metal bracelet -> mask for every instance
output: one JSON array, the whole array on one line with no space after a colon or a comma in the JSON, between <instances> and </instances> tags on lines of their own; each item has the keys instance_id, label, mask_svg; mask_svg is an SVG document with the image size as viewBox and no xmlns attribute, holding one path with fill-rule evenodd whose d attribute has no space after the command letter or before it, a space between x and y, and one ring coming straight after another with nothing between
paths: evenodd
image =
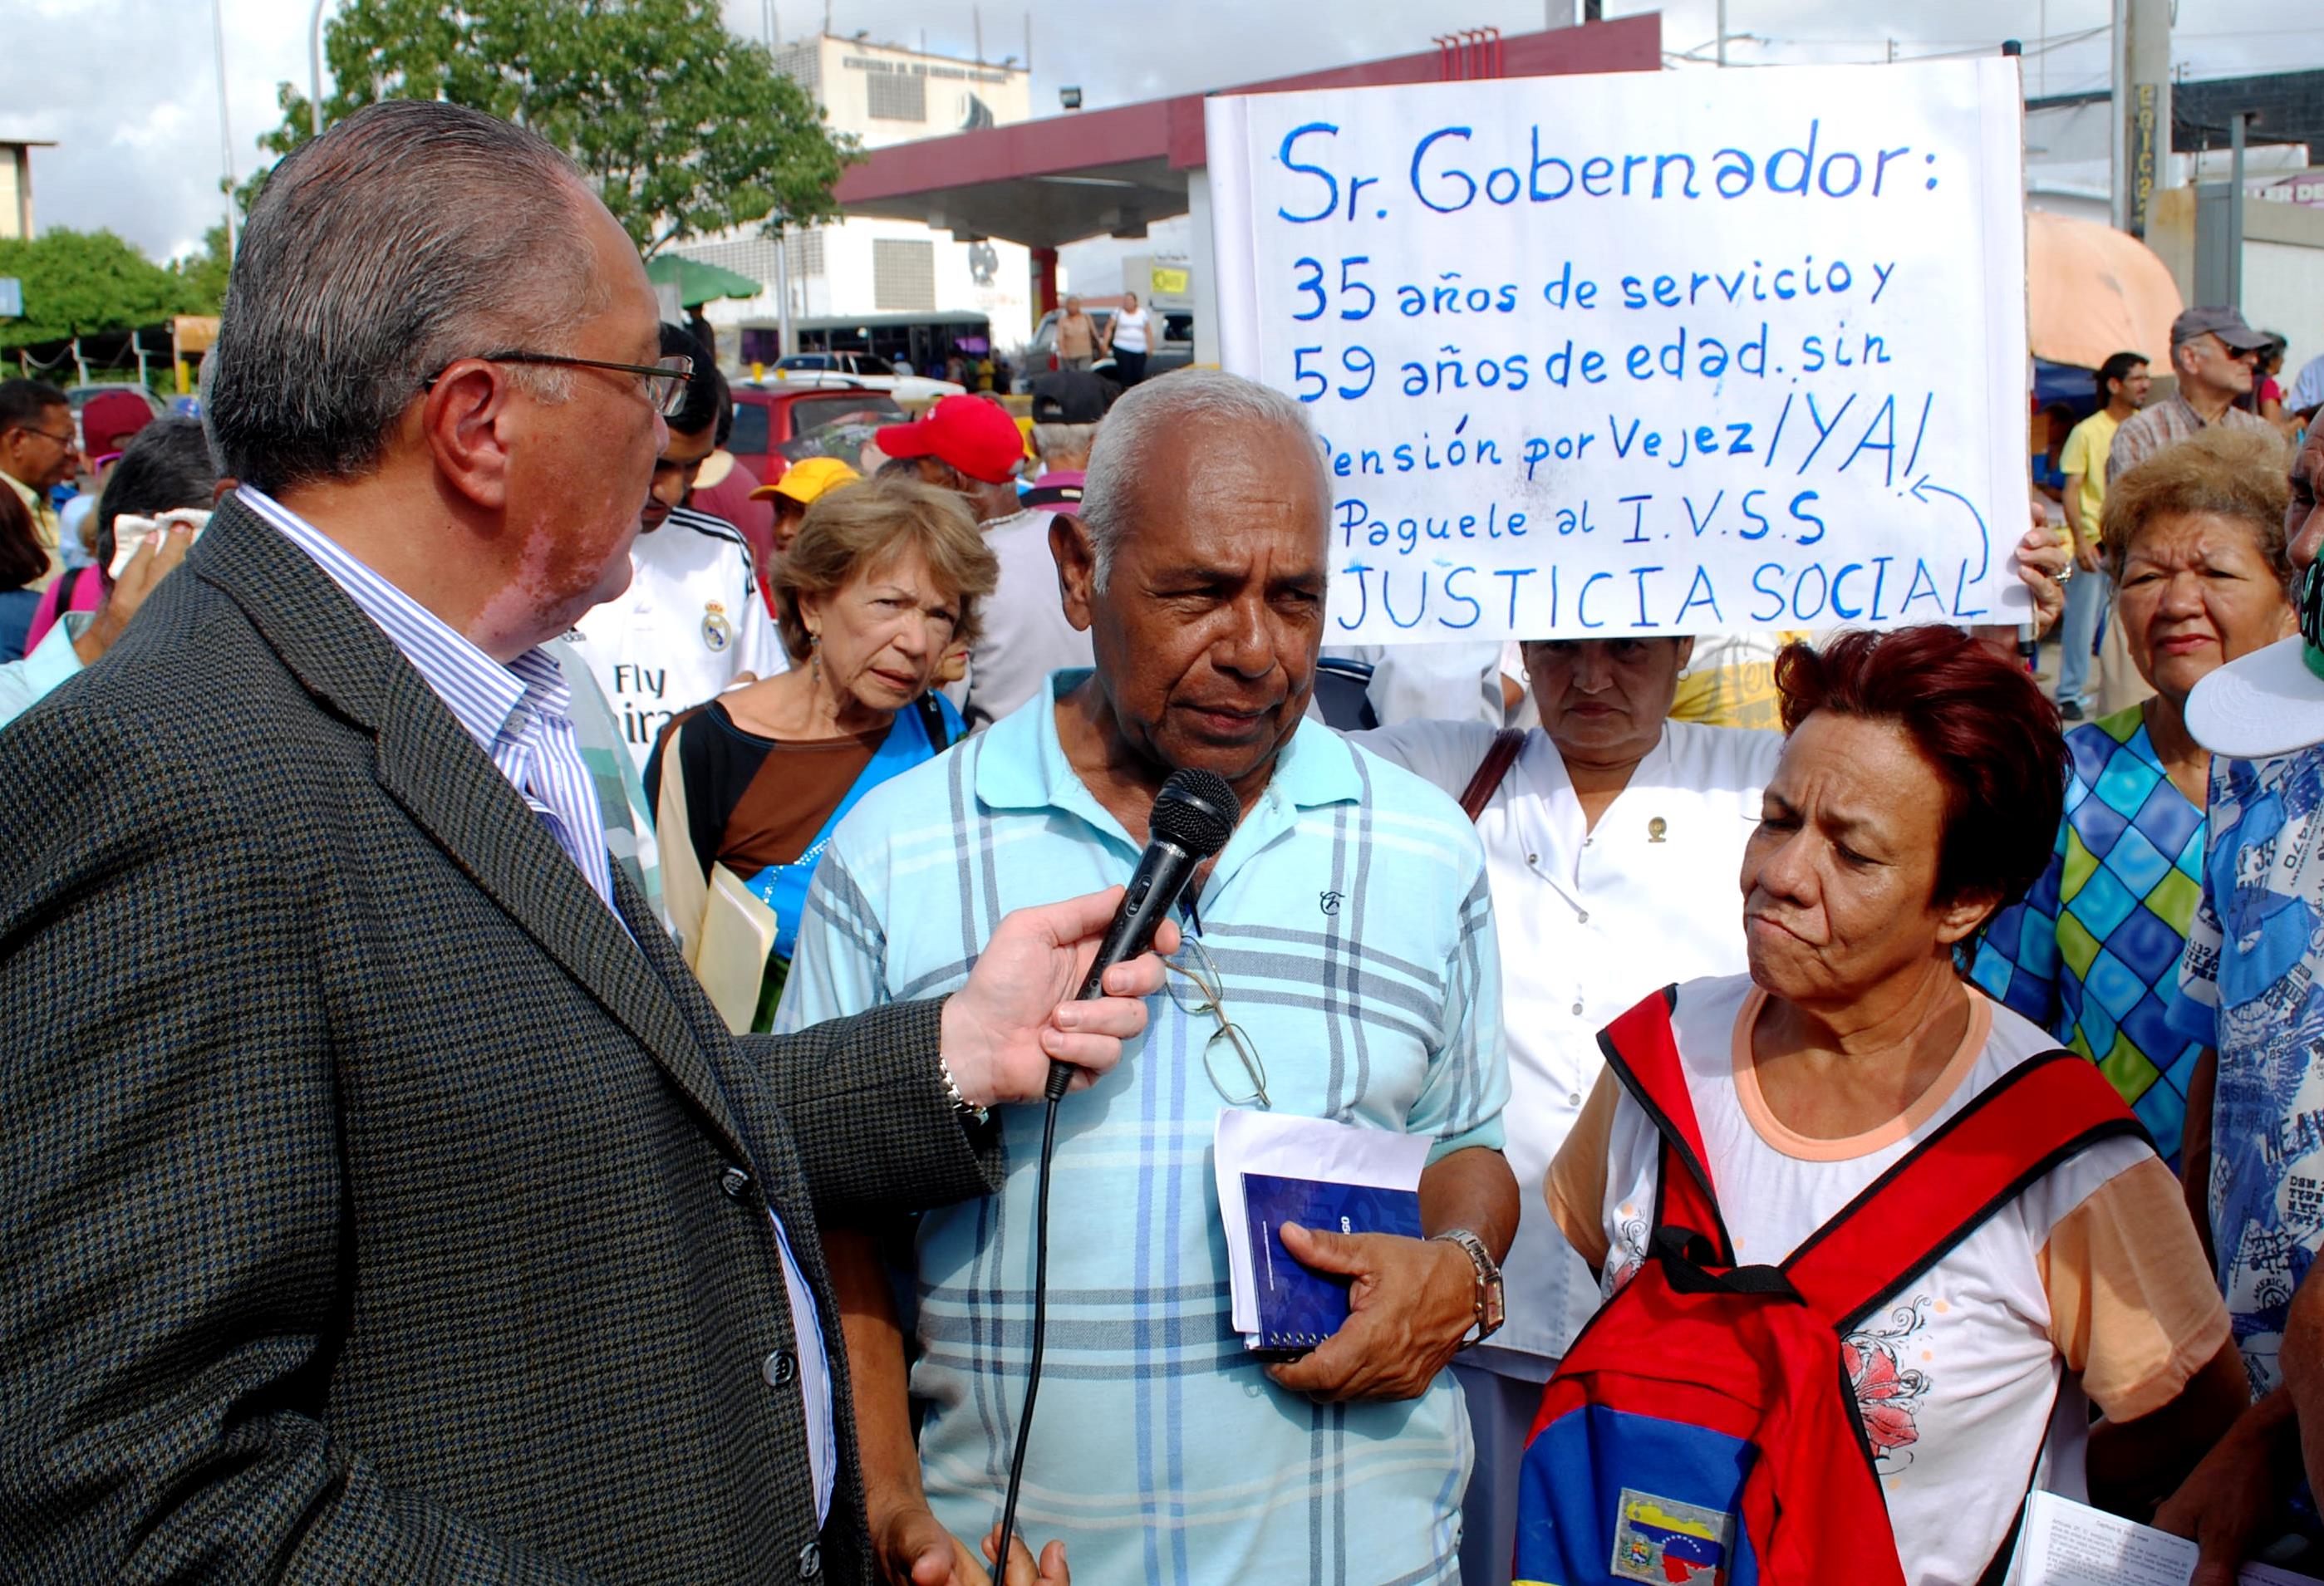
<instances>
[{"instance_id":1,"label":"metal bracelet","mask_svg":"<svg viewBox=\"0 0 2324 1586\"><path fill-rule=\"evenodd\" d=\"M971 1122L981 1125L989 1120L990 1108L972 1104L960 1090L947 1062L939 1055L939 1073L945 1093L960 1115Z\"/></svg>"}]
</instances>

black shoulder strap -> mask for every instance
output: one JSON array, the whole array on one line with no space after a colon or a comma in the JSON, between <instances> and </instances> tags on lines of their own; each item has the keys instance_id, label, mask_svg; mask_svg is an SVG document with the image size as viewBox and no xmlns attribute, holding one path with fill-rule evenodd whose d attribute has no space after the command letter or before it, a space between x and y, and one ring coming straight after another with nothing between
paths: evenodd
<instances>
[{"instance_id":1,"label":"black shoulder strap","mask_svg":"<svg viewBox=\"0 0 2324 1586\"><path fill-rule=\"evenodd\" d=\"M942 754L949 745L950 736L936 691L932 689L922 694L915 702L926 733L934 754Z\"/></svg>"}]
</instances>

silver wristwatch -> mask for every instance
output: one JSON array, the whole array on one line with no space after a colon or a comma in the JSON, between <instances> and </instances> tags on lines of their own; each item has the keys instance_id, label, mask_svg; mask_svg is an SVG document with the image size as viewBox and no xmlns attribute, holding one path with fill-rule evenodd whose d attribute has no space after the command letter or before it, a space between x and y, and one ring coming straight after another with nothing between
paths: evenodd
<instances>
[{"instance_id":1,"label":"silver wristwatch","mask_svg":"<svg viewBox=\"0 0 2324 1586\"><path fill-rule=\"evenodd\" d=\"M1473 1231L1455 1229L1435 1234L1431 1238L1455 1243L1468 1255L1475 1268L1474 1332L1462 1340L1462 1349L1482 1342L1499 1330L1505 1320L1505 1291L1501 1271L1480 1238Z\"/></svg>"}]
</instances>

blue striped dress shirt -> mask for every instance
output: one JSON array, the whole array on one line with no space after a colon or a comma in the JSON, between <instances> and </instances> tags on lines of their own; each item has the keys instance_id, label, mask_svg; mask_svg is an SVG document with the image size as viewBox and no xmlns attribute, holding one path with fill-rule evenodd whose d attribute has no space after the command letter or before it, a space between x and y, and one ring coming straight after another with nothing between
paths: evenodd
<instances>
[{"instance_id":1,"label":"blue striped dress shirt","mask_svg":"<svg viewBox=\"0 0 2324 1586\"><path fill-rule=\"evenodd\" d=\"M540 649L529 650L504 666L418 602L266 493L245 484L235 493L245 504L311 558L355 604L380 627L528 804L609 909L613 908L610 861L596 788L581 753L571 713L572 691L557 662Z\"/></svg>"}]
</instances>

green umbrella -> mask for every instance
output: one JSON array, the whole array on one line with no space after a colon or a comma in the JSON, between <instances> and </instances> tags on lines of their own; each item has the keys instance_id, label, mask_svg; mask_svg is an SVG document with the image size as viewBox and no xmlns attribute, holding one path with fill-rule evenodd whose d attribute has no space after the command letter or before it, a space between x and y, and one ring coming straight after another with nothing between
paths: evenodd
<instances>
[{"instance_id":1,"label":"green umbrella","mask_svg":"<svg viewBox=\"0 0 2324 1586\"><path fill-rule=\"evenodd\" d=\"M671 254L662 254L646 263L650 280L658 286L676 286L682 307L692 308L714 300L728 298L759 298L767 289L762 282L721 267Z\"/></svg>"}]
</instances>

